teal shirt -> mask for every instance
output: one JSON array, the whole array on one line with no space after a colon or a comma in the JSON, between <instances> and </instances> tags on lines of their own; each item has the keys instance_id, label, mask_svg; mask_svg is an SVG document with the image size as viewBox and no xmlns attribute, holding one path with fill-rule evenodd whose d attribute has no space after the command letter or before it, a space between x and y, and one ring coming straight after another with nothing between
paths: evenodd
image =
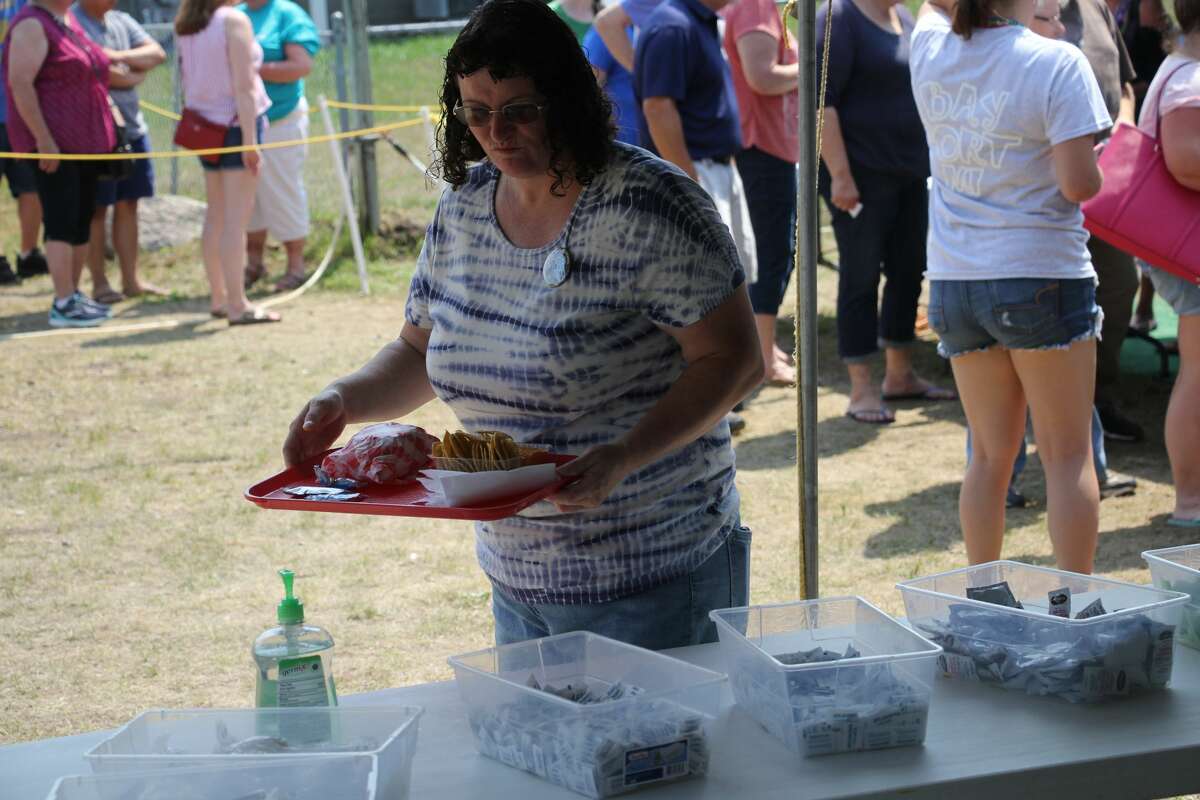
<instances>
[{"instance_id":1,"label":"teal shirt","mask_svg":"<svg viewBox=\"0 0 1200 800\"><path fill-rule=\"evenodd\" d=\"M303 8L291 0L269 0L266 4L257 10L251 9L244 2L237 7L250 18L256 38L263 50L265 63L286 60L286 45L291 44L301 45L314 57L320 48L320 36L315 24ZM269 120L279 120L294 111L304 94L304 80L298 80L293 82L279 83L264 81L265 87L272 104L267 113Z\"/></svg>"}]
</instances>

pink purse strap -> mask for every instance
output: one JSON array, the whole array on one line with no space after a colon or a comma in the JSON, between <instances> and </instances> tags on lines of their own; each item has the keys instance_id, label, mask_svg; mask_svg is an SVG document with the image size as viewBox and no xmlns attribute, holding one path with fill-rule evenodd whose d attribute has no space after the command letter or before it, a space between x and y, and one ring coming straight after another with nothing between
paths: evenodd
<instances>
[{"instance_id":1,"label":"pink purse strap","mask_svg":"<svg viewBox=\"0 0 1200 800\"><path fill-rule=\"evenodd\" d=\"M1155 134L1156 150L1161 146L1161 124L1163 115L1161 105L1162 97L1171 80L1177 72L1186 67L1199 62L1191 61L1187 61L1179 65L1168 74L1160 86L1155 106L1156 116Z\"/></svg>"}]
</instances>

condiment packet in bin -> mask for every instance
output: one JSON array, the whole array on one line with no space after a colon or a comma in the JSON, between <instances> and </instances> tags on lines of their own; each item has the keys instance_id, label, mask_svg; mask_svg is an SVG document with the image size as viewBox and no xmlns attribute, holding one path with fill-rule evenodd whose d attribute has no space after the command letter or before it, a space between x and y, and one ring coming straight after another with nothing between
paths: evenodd
<instances>
[{"instance_id":1,"label":"condiment packet in bin","mask_svg":"<svg viewBox=\"0 0 1200 800\"><path fill-rule=\"evenodd\" d=\"M498 470L479 472L466 472L436 469L424 469L415 479L431 494L429 505L452 506L469 506L538 490L554 482L557 478L556 465L551 462L508 470Z\"/></svg>"}]
</instances>

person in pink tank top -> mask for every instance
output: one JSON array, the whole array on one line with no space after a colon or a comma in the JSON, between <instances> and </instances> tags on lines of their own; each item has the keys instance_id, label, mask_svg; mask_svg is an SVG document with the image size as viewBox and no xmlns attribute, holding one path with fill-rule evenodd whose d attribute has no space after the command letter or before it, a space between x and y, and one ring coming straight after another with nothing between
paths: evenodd
<instances>
[{"instance_id":1,"label":"person in pink tank top","mask_svg":"<svg viewBox=\"0 0 1200 800\"><path fill-rule=\"evenodd\" d=\"M247 16L224 0L181 0L175 24L185 107L216 124L228 126L224 147L261 142L270 103L258 71L264 57ZM215 163L200 159L205 174L207 207L202 237L202 253L211 293L210 309L213 317L228 319L230 326L280 321L280 315L249 304L243 283L247 230L263 156L257 148L244 152L221 155Z\"/></svg>"},{"instance_id":2,"label":"person in pink tank top","mask_svg":"<svg viewBox=\"0 0 1200 800\"><path fill-rule=\"evenodd\" d=\"M113 152L116 142L114 122L108 103L107 87L110 63L103 50L91 43L68 12L71 0L42 0L24 7L15 17L4 45L3 64L8 83L8 132L13 151L51 156L59 154L97 154ZM96 162L39 159L35 178L43 212L47 261L56 294L48 317L51 327L88 327L98 325L111 315L109 308L85 297L77 288L90 234L90 221L94 211L98 170Z\"/></svg>"}]
</instances>

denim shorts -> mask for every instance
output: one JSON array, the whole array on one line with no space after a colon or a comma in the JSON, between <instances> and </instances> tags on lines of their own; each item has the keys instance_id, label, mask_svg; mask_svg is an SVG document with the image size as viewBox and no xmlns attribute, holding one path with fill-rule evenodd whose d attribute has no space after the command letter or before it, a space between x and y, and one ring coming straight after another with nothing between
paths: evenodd
<instances>
[{"instance_id":1,"label":"denim shorts","mask_svg":"<svg viewBox=\"0 0 1200 800\"><path fill-rule=\"evenodd\" d=\"M1014 278L991 280L931 280L928 315L930 326L940 337L939 352L943 357L950 358L999 346L1013 350L1062 349L1079 340L1099 337L1103 313L1096 303L1095 279Z\"/></svg>"},{"instance_id":2,"label":"denim shorts","mask_svg":"<svg viewBox=\"0 0 1200 800\"><path fill-rule=\"evenodd\" d=\"M153 159L133 159L131 176L119 181L104 180L97 183L97 206L111 206L117 202L137 200L152 197L154 193L154 178ZM148 135L144 135L130 141L134 153L150 153L150 143Z\"/></svg>"},{"instance_id":3,"label":"denim shorts","mask_svg":"<svg viewBox=\"0 0 1200 800\"><path fill-rule=\"evenodd\" d=\"M203 170L210 171L233 169L243 169L244 165L241 152L219 154L217 163L211 163L203 157L199 159ZM221 147L234 147L243 145L242 131L239 125L235 124L228 128ZM256 143L261 143L266 127L266 114L257 116L256 123Z\"/></svg>"},{"instance_id":4,"label":"denim shorts","mask_svg":"<svg viewBox=\"0 0 1200 800\"><path fill-rule=\"evenodd\" d=\"M1156 291L1178 316L1200 316L1200 287L1194 283L1157 268L1149 267L1148 271ZM1138 262L1143 266L1149 266L1142 262Z\"/></svg>"}]
</instances>

